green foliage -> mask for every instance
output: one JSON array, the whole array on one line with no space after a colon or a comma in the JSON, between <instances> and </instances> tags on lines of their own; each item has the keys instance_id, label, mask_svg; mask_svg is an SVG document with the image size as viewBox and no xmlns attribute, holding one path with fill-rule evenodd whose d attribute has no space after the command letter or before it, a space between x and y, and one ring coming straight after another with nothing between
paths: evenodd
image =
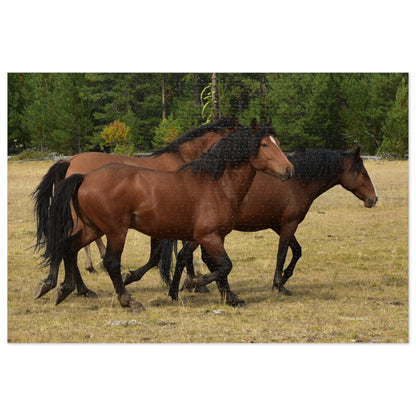
<instances>
[{"instance_id":1,"label":"green foliage","mask_svg":"<svg viewBox=\"0 0 416 416\"><path fill-rule=\"evenodd\" d=\"M404 78L403 78L397 90L395 102L387 114L387 117L384 125L382 129L383 135L383 142L377 151L382 154L387 153L402 157L408 150L408 84Z\"/></svg>"},{"instance_id":2,"label":"green foliage","mask_svg":"<svg viewBox=\"0 0 416 416\"><path fill-rule=\"evenodd\" d=\"M23 150L23 151L16 155L11 157L10 160L30 160L32 159L37 160L47 158L51 158L49 157L56 156L53 153L45 151L41 151L33 149L27 148Z\"/></svg>"},{"instance_id":3,"label":"green foliage","mask_svg":"<svg viewBox=\"0 0 416 416\"><path fill-rule=\"evenodd\" d=\"M160 124L156 130L154 139L152 142L153 147L156 149L165 147L167 145L175 139L182 133L180 123L171 116L170 115L167 119L163 119Z\"/></svg>"},{"instance_id":4,"label":"green foliage","mask_svg":"<svg viewBox=\"0 0 416 416\"><path fill-rule=\"evenodd\" d=\"M109 148L111 152L122 154L132 154L133 150L129 142L130 138L130 128L123 123L116 119L115 121L106 126L101 133L101 137L103 140L100 144L102 150Z\"/></svg>"},{"instance_id":5,"label":"green foliage","mask_svg":"<svg viewBox=\"0 0 416 416\"><path fill-rule=\"evenodd\" d=\"M116 119L130 127L128 142L116 144L123 153L150 151L173 135L163 130L169 125L179 132L187 131L199 124L221 117L236 115L241 124L249 125L253 117L263 122L271 118L285 150L301 147L351 148L360 144L367 155L381 152L405 154L408 148L408 106L402 103L408 89L408 75L397 73L269 73L219 73L215 75L207 73L104 73L8 73L8 144L9 154L28 148L56 151L65 154L74 154L82 151L110 149L101 136L104 128ZM215 104L212 86L215 79Z\"/></svg>"}]
</instances>

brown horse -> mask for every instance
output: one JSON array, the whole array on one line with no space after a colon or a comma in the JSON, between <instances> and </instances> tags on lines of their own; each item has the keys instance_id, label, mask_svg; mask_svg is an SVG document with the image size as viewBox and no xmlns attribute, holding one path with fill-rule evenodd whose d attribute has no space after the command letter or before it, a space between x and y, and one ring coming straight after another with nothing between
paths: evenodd
<instances>
[{"instance_id":1,"label":"brown horse","mask_svg":"<svg viewBox=\"0 0 416 416\"><path fill-rule=\"evenodd\" d=\"M49 219L49 210L54 190L59 182L75 173L86 174L93 170L110 163L119 163L159 170L172 171L186 163L198 158L219 140L238 128L238 122L236 117L229 117L205 125L199 126L180 136L166 147L153 153L150 157L144 158L129 157L112 154L90 152L76 155L66 161L59 161L51 167L33 193L33 197L35 201L35 212L37 220L37 248L42 246ZM129 273L137 279L152 268L158 265L162 246L152 241L151 255L148 262L143 266ZM38 285L34 292L35 299L44 295L57 285L58 269L51 268L48 278ZM161 277L168 285L170 281L169 271L170 263L161 265ZM91 259L89 245L85 247L87 258L87 270L94 271ZM79 290L79 294L90 296L97 296L83 285ZM100 238L96 240L102 258L105 253L105 246Z\"/></svg>"},{"instance_id":2,"label":"brown horse","mask_svg":"<svg viewBox=\"0 0 416 416\"><path fill-rule=\"evenodd\" d=\"M227 277L233 265L224 249L224 238L233 228L238 209L256 174L256 170L265 170L285 180L293 176L293 166L281 150L273 129L261 125L254 137L251 128L238 129L219 142L199 159L188 163L175 172L154 171L127 165L111 164L95 170L86 175L72 175L60 184L53 199L50 210L50 221L46 236L45 260L54 268L64 259L65 269L65 280L56 293L55 301L57 305L75 289L75 283L82 280L77 264L77 254L80 249L105 234L107 238L107 246L104 263L122 306L141 310L141 305L132 299L126 290L120 273L120 261L128 229L132 228L158 239L177 239L196 242L203 245L215 265L215 269L206 280L216 280L222 297L230 304L236 306L243 302L229 289ZM179 254L174 281L179 282L183 260ZM173 299L177 299L178 287L172 285L169 293Z\"/></svg>"},{"instance_id":3,"label":"brown horse","mask_svg":"<svg viewBox=\"0 0 416 416\"><path fill-rule=\"evenodd\" d=\"M375 188L360 156L362 150L358 148L352 153L329 150L311 150L295 152L287 155L295 168L295 176L289 181L283 183L267 173L259 172L256 176L250 189L240 207L234 228L235 230L252 232L267 229L271 229L280 235L276 269L272 286L284 294L291 294L284 286L287 281L292 275L297 262L301 256L302 250L295 236L298 225L303 221L312 203L316 198L336 185L340 185L364 202L365 207L371 208L376 205L378 198ZM287 268L283 271L284 265L289 245L292 251L292 259ZM185 287L194 287L200 280L191 277L185 281ZM202 258L209 267L210 262L209 255L202 249Z\"/></svg>"}]
</instances>

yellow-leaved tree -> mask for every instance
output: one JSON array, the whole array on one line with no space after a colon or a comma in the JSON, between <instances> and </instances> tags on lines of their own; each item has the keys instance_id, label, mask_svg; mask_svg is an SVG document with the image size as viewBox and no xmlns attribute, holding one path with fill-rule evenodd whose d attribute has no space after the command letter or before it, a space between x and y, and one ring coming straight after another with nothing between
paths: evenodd
<instances>
[{"instance_id":1,"label":"yellow-leaved tree","mask_svg":"<svg viewBox=\"0 0 416 416\"><path fill-rule=\"evenodd\" d=\"M133 149L131 144L129 143L130 137L130 127L126 126L126 124L116 119L115 121L106 126L101 133L101 136L104 142L100 144L100 148L110 147L111 152L122 154L131 154Z\"/></svg>"}]
</instances>

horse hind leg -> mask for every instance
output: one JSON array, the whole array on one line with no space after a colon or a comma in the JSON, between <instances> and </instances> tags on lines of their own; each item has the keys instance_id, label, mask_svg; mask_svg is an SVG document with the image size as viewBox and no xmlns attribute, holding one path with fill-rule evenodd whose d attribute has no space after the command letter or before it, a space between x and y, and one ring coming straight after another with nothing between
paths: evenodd
<instances>
[{"instance_id":1,"label":"horse hind leg","mask_svg":"<svg viewBox=\"0 0 416 416\"><path fill-rule=\"evenodd\" d=\"M75 289L76 274L80 274L77 263L78 250L71 249L66 252L63 259L64 263L65 271L65 276L64 280L55 292L53 299L54 304L57 305L69 296Z\"/></svg>"},{"instance_id":2,"label":"horse hind leg","mask_svg":"<svg viewBox=\"0 0 416 416\"><path fill-rule=\"evenodd\" d=\"M102 259L103 259L105 255L106 251L106 247L104 243L103 242L101 237L100 237L95 240L95 242L96 244L100 253L101 260Z\"/></svg>"},{"instance_id":3,"label":"horse hind leg","mask_svg":"<svg viewBox=\"0 0 416 416\"><path fill-rule=\"evenodd\" d=\"M97 273L98 273L96 269L94 267L92 261L91 253L91 249L90 245L88 245L84 247L84 251L86 256L85 268L88 272L96 274Z\"/></svg>"},{"instance_id":4,"label":"horse hind leg","mask_svg":"<svg viewBox=\"0 0 416 416\"><path fill-rule=\"evenodd\" d=\"M125 288L121 274L121 257L127 232L122 235L116 234L112 236L107 235L107 247L103 262L106 269L111 279L120 304L124 307L128 307L137 312L146 309L140 303L132 299L132 298Z\"/></svg>"},{"instance_id":5,"label":"horse hind leg","mask_svg":"<svg viewBox=\"0 0 416 416\"><path fill-rule=\"evenodd\" d=\"M40 283L35 289L33 295L34 299L37 299L41 297L57 286L58 275L59 269L59 264L57 265L52 265L50 266L50 270L47 278Z\"/></svg>"},{"instance_id":6,"label":"horse hind leg","mask_svg":"<svg viewBox=\"0 0 416 416\"><path fill-rule=\"evenodd\" d=\"M178 295L181 277L183 270L189 261L189 259L192 259L192 255L198 244L198 243L191 241L185 243L179 253L178 252L176 263L174 275L170 285L169 294L174 301L178 299Z\"/></svg>"}]
</instances>

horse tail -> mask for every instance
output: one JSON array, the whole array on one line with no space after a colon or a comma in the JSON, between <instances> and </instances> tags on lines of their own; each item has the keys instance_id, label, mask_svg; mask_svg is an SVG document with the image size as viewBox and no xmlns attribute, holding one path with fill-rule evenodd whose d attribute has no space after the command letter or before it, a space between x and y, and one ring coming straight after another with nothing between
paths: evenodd
<instances>
[{"instance_id":1,"label":"horse tail","mask_svg":"<svg viewBox=\"0 0 416 416\"><path fill-rule=\"evenodd\" d=\"M172 254L176 248L177 244L177 240L162 240L161 255L159 265L159 269L160 275L162 279L166 285L170 286L171 279L170 276L170 272L172 264Z\"/></svg>"},{"instance_id":2,"label":"horse tail","mask_svg":"<svg viewBox=\"0 0 416 416\"><path fill-rule=\"evenodd\" d=\"M55 192L49 211L49 224L47 228L45 250L43 255L44 259L44 265L53 266L58 267L63 259L65 252L69 249L69 245L74 224L72 216L70 203L72 198L74 208L77 214L79 213L77 199L78 190L83 181L85 175L79 174L75 174L70 176L60 183Z\"/></svg>"},{"instance_id":3,"label":"horse tail","mask_svg":"<svg viewBox=\"0 0 416 416\"><path fill-rule=\"evenodd\" d=\"M69 166L70 162L62 160L51 166L37 187L31 195L34 202L34 208L37 226L35 251L39 250L44 245L44 241L49 220L49 211L54 192L59 182L60 182L64 179Z\"/></svg>"}]
</instances>

